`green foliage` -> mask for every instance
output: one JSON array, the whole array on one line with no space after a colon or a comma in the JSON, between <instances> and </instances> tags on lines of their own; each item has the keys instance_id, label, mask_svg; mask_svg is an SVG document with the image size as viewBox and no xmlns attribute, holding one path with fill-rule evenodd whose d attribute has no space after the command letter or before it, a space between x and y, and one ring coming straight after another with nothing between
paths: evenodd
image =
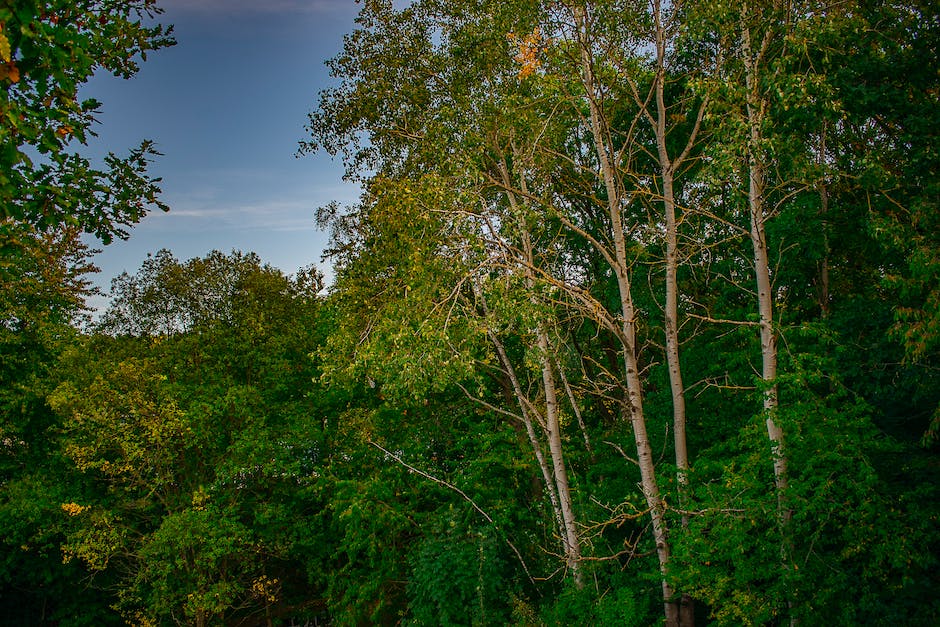
<instances>
[{"instance_id":1,"label":"green foliage","mask_svg":"<svg viewBox=\"0 0 940 627\"><path fill-rule=\"evenodd\" d=\"M477 537L458 538L447 531L436 537L430 535L413 551L411 577L409 583L409 605L415 625L481 625L505 623L507 619L506 568L498 538L481 534Z\"/></svg>"},{"instance_id":2,"label":"green foliage","mask_svg":"<svg viewBox=\"0 0 940 627\"><path fill-rule=\"evenodd\" d=\"M918 68L912 82L886 69L895 61L932 58L936 11L917 1L902 8L877 2L835 7L697 2L664 8L667 103L709 102L689 165L680 175L680 331L693 467L688 495L673 481L662 481L674 554L668 576L719 623L742 624L822 617L838 623L909 615L901 597L932 586L927 559L909 567L919 574L889 593L883 582L899 576L888 556L911 553L906 538L935 541L888 502L870 498L894 481L881 459L938 406L933 378L931 229L930 145L936 77ZM331 208L340 276L332 294L342 329L327 348L331 380L370 384L393 405L406 395L426 400L458 381L496 408L512 407L512 390L487 359L484 332L499 336L538 408L540 356L530 338L545 320L573 356L565 359L590 437L607 445L589 455L573 445L572 423L565 424L565 457L572 466L579 512L602 519L589 534L596 555L618 554L641 576L627 581L612 576L615 560L598 564L593 573L610 581L609 607L585 591L553 589L544 605L546 622L588 622L605 610L643 621L659 573L650 560L631 559L651 543L640 525L634 470L615 448L632 437L622 424L623 372L602 314L618 310L616 276L609 259L611 243L593 133L609 134L618 153L614 171L631 201L621 208L627 230L645 402L659 477L676 472L669 465L671 397L661 340L662 223L653 210L661 201L654 143L639 108L651 101L653 14L631 3L591 2L584 9L540 3L427 2L396 10L391 3L370 3L332 68L341 85L325 93L311 119L312 147L345 153L350 174L362 178L369 193L344 215ZM773 282L774 327L779 341L777 381L754 380L760 357L748 208L748 155L765 170L764 221ZM765 420L771 417L783 427L790 487L777 498ZM404 452L439 447L436 431L393 419ZM666 115L668 150L680 149L694 121L671 103ZM512 616L521 623L537 622L526 594L517 594ZM421 612L450 612L430 580ZM590 56L598 93L583 94L583 54ZM781 406L770 416L760 413L764 394L777 387ZM374 435L389 415L357 422L359 432ZM591 128L589 99L611 127ZM849 589L867 609L858 611L837 600ZM870 524L886 530L879 544L862 530ZM528 519L545 539L549 518ZM750 113L759 137L747 139Z\"/></svg>"},{"instance_id":3,"label":"green foliage","mask_svg":"<svg viewBox=\"0 0 940 627\"><path fill-rule=\"evenodd\" d=\"M635 627L653 624L655 620L651 615L645 601L640 601L635 597L636 593L627 582L620 581L617 587L606 590L603 594L598 595L597 591L589 588L580 590L570 587L565 589L553 599L553 603L543 610L540 623L544 625L579 624L596 626L609 625L620 625Z\"/></svg>"},{"instance_id":4,"label":"green foliage","mask_svg":"<svg viewBox=\"0 0 940 627\"><path fill-rule=\"evenodd\" d=\"M309 484L320 460L321 426L311 419L318 399L305 391L315 371L307 356L319 341L317 321L319 281L311 270L287 278L250 255L217 253L182 264L165 252L146 261L139 276L122 278L113 309L105 314L102 325L125 335L88 337L66 355L61 368L65 380L48 398L61 419L61 450L89 488L90 498L65 502L70 514L63 554L91 570L118 575L119 607L128 620L163 620L185 615L195 622L228 620L304 606L293 591L304 569L291 553L299 538L290 521L308 505L291 491ZM156 312L149 327L131 326L131 312Z\"/></svg>"},{"instance_id":5,"label":"green foliage","mask_svg":"<svg viewBox=\"0 0 940 627\"><path fill-rule=\"evenodd\" d=\"M132 589L123 595L126 602L132 599L141 606L134 612L124 611L128 616L137 613L159 617L161 623L172 617L182 608L188 621L217 621L233 615L233 609L249 604L276 600L277 580L262 579L263 563L258 557L263 548L257 545L250 530L226 511L211 503L195 504L193 508L164 517L159 527L140 548L142 568L138 571Z\"/></svg>"},{"instance_id":6,"label":"green foliage","mask_svg":"<svg viewBox=\"0 0 940 627\"><path fill-rule=\"evenodd\" d=\"M72 625L112 624L117 620L107 595L88 590L83 581L85 574L77 564L63 564L58 546L66 530L58 504L71 503L86 487L70 471L54 441L58 420L44 400L60 381L53 365L76 336L75 327L85 322L84 300L91 292L86 275L96 269L88 261L90 253L78 236L82 231L95 234L102 242L127 235L124 228L139 221L151 206L166 208L158 199L158 181L147 175L148 162L157 154L148 140L122 158L110 153L101 165L93 165L78 148L92 135L99 103L93 99L78 101L79 91L96 71L105 70L128 79L148 52L173 44L168 28L142 24L159 12L151 0L103 3L18 0L0 6L0 499L5 515L0 516L0 535L7 539L0 589L3 618L26 625L49 621ZM99 584L107 588L109 576L103 575Z\"/></svg>"},{"instance_id":7,"label":"green foliage","mask_svg":"<svg viewBox=\"0 0 940 627\"><path fill-rule=\"evenodd\" d=\"M759 624L774 620L789 611L771 599L786 599L800 620L840 624L863 622L878 624L931 622L936 608L910 604L908 595L923 586L930 587L934 552L921 550L937 541L922 526L936 514L909 512L918 496L889 492L873 461L895 446L879 437L870 420L870 407L839 385L830 360L810 354L793 367L794 374L782 379L781 409L775 417L787 433L786 452L790 470L789 487L782 499L788 518L783 526L769 470L771 452L763 439L760 416L737 436L703 453L691 479L697 490L689 509L697 511L676 545L681 585L706 604L716 624ZM845 591L851 591L853 603L845 603Z\"/></svg>"},{"instance_id":8,"label":"green foliage","mask_svg":"<svg viewBox=\"0 0 940 627\"><path fill-rule=\"evenodd\" d=\"M51 233L41 233L26 225L3 219L0 223L0 443L0 482L12 477L30 465L39 464L48 450L44 431L53 423L43 398L50 390L50 369L59 354L75 334L71 325L81 322L85 297L91 292L84 274L94 269L89 262L90 251L80 241L74 230Z\"/></svg>"},{"instance_id":9,"label":"green foliage","mask_svg":"<svg viewBox=\"0 0 940 627\"><path fill-rule=\"evenodd\" d=\"M46 621L72 626L120 625L119 615L110 607L113 600L108 594L86 587L88 572L77 562L64 562L62 548L68 526L68 516L60 506L82 489L69 475L58 459L47 459L41 467L37 465L30 473L4 482L0 494L0 528L3 532L0 566L0 614L10 624L42 624ZM108 574L103 574L98 582L107 587Z\"/></svg>"},{"instance_id":10,"label":"green foliage","mask_svg":"<svg viewBox=\"0 0 940 627\"><path fill-rule=\"evenodd\" d=\"M74 625L112 624L117 616L109 609L106 595L81 593L84 572L75 565L63 565L60 548L64 531L60 504L72 499L80 486L67 470L53 440L58 420L44 399L56 387L55 363L77 334L72 325L83 321L84 297L90 292L85 274L93 269L88 260L90 253L73 228L43 233L28 225L6 219L0 222L0 535L3 539L0 563L0 614L17 623L36 624L44 617Z\"/></svg>"},{"instance_id":11,"label":"green foliage","mask_svg":"<svg viewBox=\"0 0 940 627\"><path fill-rule=\"evenodd\" d=\"M333 223L336 238L353 238L356 248L345 248L339 261L345 270L333 288L339 323L320 352L326 380L337 385L366 382L381 383L386 394L415 398L444 389L450 382L470 377L474 354L480 343L480 331L462 314L472 306L466 302L470 269L460 261L464 245L456 232L460 227L443 222L439 213L444 206L461 207L468 200L447 191L446 180L426 175L415 181L376 180L369 194L375 201L357 215ZM360 246L369 249L368 258L357 255Z\"/></svg>"},{"instance_id":12,"label":"green foliage","mask_svg":"<svg viewBox=\"0 0 940 627\"><path fill-rule=\"evenodd\" d=\"M392 478L382 481L376 480L340 481L335 484L331 502L333 527L330 532L335 534L335 564L326 572L321 574L327 578L327 592L333 616L340 624L377 623L388 622L401 611L405 594L406 566L404 559L415 524L410 518L400 482ZM388 547L397 547L393 552Z\"/></svg>"},{"instance_id":13,"label":"green foliage","mask_svg":"<svg viewBox=\"0 0 940 627\"><path fill-rule=\"evenodd\" d=\"M127 0L115 3L84 5L58 0L47 2L19 0L0 9L0 120L0 217L21 221L44 231L66 224L94 234L104 242L127 235L124 227L137 223L151 206L167 209L158 199L159 181L148 176L145 168L156 153L152 142L144 141L125 158L108 154L101 170L74 149L93 134L94 116L100 105L95 99L78 100L78 91L99 68L128 79L138 71L138 58L145 59L148 52L172 45L171 30L159 25L149 26L142 23L160 12L153 0Z\"/></svg>"}]
</instances>

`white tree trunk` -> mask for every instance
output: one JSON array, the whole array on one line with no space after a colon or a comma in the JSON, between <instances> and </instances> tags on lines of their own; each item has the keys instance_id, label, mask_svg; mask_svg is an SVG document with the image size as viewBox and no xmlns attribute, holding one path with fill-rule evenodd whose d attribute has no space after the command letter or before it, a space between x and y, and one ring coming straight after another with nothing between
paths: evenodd
<instances>
[{"instance_id":1,"label":"white tree trunk","mask_svg":"<svg viewBox=\"0 0 940 627\"><path fill-rule=\"evenodd\" d=\"M583 585L580 566L581 553L579 536L573 510L568 477L563 455L556 386L551 364L550 348L546 332L541 327L538 332L538 348L539 348L546 409L546 427L553 466L555 481L563 517L565 550L567 565L573 576L574 581L579 588Z\"/></svg>"},{"instance_id":2,"label":"white tree trunk","mask_svg":"<svg viewBox=\"0 0 940 627\"><path fill-rule=\"evenodd\" d=\"M576 7L574 13L581 52L581 79L589 107L591 130L602 179L608 199L607 209L610 220L614 250L614 270L617 280L621 313L621 337L628 402L627 410L633 429L643 492L651 515L652 529L662 577L662 587L666 625L670 627L679 623L678 605L674 599L674 590L669 581L668 570L670 551L664 505L659 491L643 408L642 387L639 372L636 339L636 315L629 278L622 210L625 197L617 178L612 158L613 151L606 118L598 102L599 93L595 79L591 46L589 16L584 9Z\"/></svg>"},{"instance_id":3,"label":"white tree trunk","mask_svg":"<svg viewBox=\"0 0 940 627\"><path fill-rule=\"evenodd\" d=\"M762 128L768 103L760 91L759 80L759 71L769 44L772 30L768 25L759 47L756 51L752 44L746 4L742 9L741 31L747 93L748 97L746 106L748 129L748 204L758 307L762 365L762 378L766 385L763 395L763 406L765 414L767 432L773 448L775 482L781 507L780 515L784 524L789 518L789 513L783 503L783 494L787 486L787 461L784 445L784 432L774 419L778 405L777 374L777 347L773 316L773 292L765 226L768 216L764 195L765 191L766 165L762 148L763 138Z\"/></svg>"},{"instance_id":4,"label":"white tree trunk","mask_svg":"<svg viewBox=\"0 0 940 627\"><path fill-rule=\"evenodd\" d=\"M581 573L581 550L580 537L574 512L566 466L564 460L557 396L557 388L552 367L552 358L548 336L543 323L536 328L536 346L539 352L543 391L545 399L545 412L544 429L548 440L551 463L551 473L548 472L548 465L540 458L540 465L552 498L567 567L579 589L583 584ZM524 222L516 196L513 192L511 177L506 162L502 159L498 165L512 214L518 218L522 242L522 258L512 259L513 263L521 267L525 275L527 288L531 291L535 286L535 260L529 232ZM534 406L524 396L515 374L512 377L515 392L520 401L523 413L534 410ZM530 437L541 458L541 449L538 445L538 438L532 433L531 420L526 420ZM511 368L504 349L499 345L500 357L506 367ZM511 259L513 247L507 246L505 252ZM520 186L525 190L525 182Z\"/></svg>"}]
</instances>

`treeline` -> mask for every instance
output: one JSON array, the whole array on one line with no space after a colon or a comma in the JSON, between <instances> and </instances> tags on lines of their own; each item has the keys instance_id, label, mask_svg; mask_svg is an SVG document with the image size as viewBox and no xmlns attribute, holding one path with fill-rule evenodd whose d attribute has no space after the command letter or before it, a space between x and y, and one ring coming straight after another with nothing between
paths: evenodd
<instances>
[{"instance_id":1,"label":"treeline","mask_svg":"<svg viewBox=\"0 0 940 627\"><path fill-rule=\"evenodd\" d=\"M107 239L138 220L159 191L145 173L149 144L103 173L78 167L68 152L92 118L80 107L41 120L32 134L4 127L6 216L2 223L0 490L0 617L13 624L262 624L933 625L940 620L937 454L940 425L940 77L937 73L940 14L931 2L515 2L418 0L402 7L366 1L341 53L330 62L337 86L322 93L302 149L338 153L364 191L357 205L321 209L337 280L326 290L313 267L289 277L240 251L181 262L163 250L114 282L110 308L95 322L82 319L90 263L79 230ZM2 16L17 80L5 77L2 107L42 117L27 101L61 76L27 57L42 42L54 56L55 40L29 34L70 27L95 31L110 20L136 37L90 40L117 58L169 44L166 34L109 9L26 11ZM51 155L59 170L30 162L30 146ZM121 174L128 183L117 204L103 194Z\"/></svg>"}]
</instances>

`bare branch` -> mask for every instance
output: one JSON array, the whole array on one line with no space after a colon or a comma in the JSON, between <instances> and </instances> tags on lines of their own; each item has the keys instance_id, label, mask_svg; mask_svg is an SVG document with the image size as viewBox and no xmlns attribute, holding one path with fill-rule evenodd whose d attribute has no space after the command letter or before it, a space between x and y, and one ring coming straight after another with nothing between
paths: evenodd
<instances>
[{"instance_id":1,"label":"bare branch","mask_svg":"<svg viewBox=\"0 0 940 627\"><path fill-rule=\"evenodd\" d=\"M639 466L639 462L633 458L629 457L624 451L622 447L615 443L608 441L603 441L603 443L608 445L612 447L620 453L625 459L638 466Z\"/></svg>"}]
</instances>

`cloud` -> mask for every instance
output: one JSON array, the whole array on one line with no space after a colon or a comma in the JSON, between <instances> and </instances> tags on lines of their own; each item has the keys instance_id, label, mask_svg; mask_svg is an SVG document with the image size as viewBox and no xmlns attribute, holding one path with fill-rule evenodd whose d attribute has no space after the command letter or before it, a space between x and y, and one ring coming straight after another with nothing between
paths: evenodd
<instances>
[{"instance_id":1,"label":"cloud","mask_svg":"<svg viewBox=\"0 0 940 627\"><path fill-rule=\"evenodd\" d=\"M206 202L193 199L188 200L178 199L167 214L152 214L150 220L159 221L162 230L188 232L208 230L247 231L257 232L316 231L314 215L315 203L291 200L287 201L260 201L252 203L224 204L219 201Z\"/></svg>"},{"instance_id":2,"label":"cloud","mask_svg":"<svg viewBox=\"0 0 940 627\"><path fill-rule=\"evenodd\" d=\"M158 6L176 12L186 11L191 12L212 13L229 15L238 14L265 13L286 13L290 14L309 13L321 14L335 12L349 12L355 5L354 0L158 0Z\"/></svg>"}]
</instances>

